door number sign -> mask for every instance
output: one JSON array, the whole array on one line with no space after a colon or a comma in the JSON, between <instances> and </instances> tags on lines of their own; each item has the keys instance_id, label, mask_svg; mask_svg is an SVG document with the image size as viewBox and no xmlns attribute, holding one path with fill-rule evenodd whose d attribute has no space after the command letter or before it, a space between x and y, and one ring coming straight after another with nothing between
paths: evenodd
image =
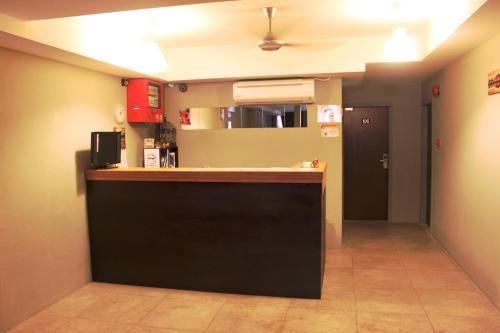
<instances>
[{"instance_id":1,"label":"door number sign","mask_svg":"<svg viewBox=\"0 0 500 333\"><path fill-rule=\"evenodd\" d=\"M367 125L370 124L370 118L362 118L362 123L363 125Z\"/></svg>"}]
</instances>

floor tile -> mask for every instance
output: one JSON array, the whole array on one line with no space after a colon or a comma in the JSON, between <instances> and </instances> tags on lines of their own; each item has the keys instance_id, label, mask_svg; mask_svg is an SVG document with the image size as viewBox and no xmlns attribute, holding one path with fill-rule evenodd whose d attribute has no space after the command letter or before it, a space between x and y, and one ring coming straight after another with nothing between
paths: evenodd
<instances>
[{"instance_id":1,"label":"floor tile","mask_svg":"<svg viewBox=\"0 0 500 333\"><path fill-rule=\"evenodd\" d=\"M370 226L364 226L360 227L356 227L354 228L350 227L343 229L343 238L350 241L352 240L369 239L377 239L384 240L390 238L390 234L389 230L382 228Z\"/></svg>"},{"instance_id":2,"label":"floor tile","mask_svg":"<svg viewBox=\"0 0 500 333\"><path fill-rule=\"evenodd\" d=\"M373 254L382 255L397 256L397 249L393 248L370 248L356 247L352 247L351 250L351 258L353 255L366 254Z\"/></svg>"},{"instance_id":3,"label":"floor tile","mask_svg":"<svg viewBox=\"0 0 500 333\"><path fill-rule=\"evenodd\" d=\"M393 243L395 247L398 251L406 252L417 251L442 251L441 247L437 243L431 239L427 237L421 239L419 238L408 239L400 238L393 239Z\"/></svg>"},{"instance_id":4,"label":"floor tile","mask_svg":"<svg viewBox=\"0 0 500 333\"><path fill-rule=\"evenodd\" d=\"M227 298L233 296L230 294L218 293L204 292L196 291L182 290L168 289L164 297L164 300L179 302L184 302L188 303L197 302L211 301L220 302L224 302Z\"/></svg>"},{"instance_id":5,"label":"floor tile","mask_svg":"<svg viewBox=\"0 0 500 333\"><path fill-rule=\"evenodd\" d=\"M290 298L277 297L259 296L245 295L229 294L225 294L226 303L236 303L240 305L262 305L282 307L288 307L291 302Z\"/></svg>"},{"instance_id":6,"label":"floor tile","mask_svg":"<svg viewBox=\"0 0 500 333\"><path fill-rule=\"evenodd\" d=\"M78 318L128 324L137 324L150 311L161 302L161 299L151 297L128 295L124 294L122 295L117 295L111 300L105 300L97 301L80 313L78 314Z\"/></svg>"},{"instance_id":7,"label":"floor tile","mask_svg":"<svg viewBox=\"0 0 500 333\"><path fill-rule=\"evenodd\" d=\"M93 304L98 301L103 299L91 292L83 290L79 290L57 302L43 311L45 313L70 317L74 317Z\"/></svg>"},{"instance_id":8,"label":"floor tile","mask_svg":"<svg viewBox=\"0 0 500 333\"><path fill-rule=\"evenodd\" d=\"M134 326L127 333L202 333L202 331L195 331L177 330L161 328L152 327L144 326Z\"/></svg>"},{"instance_id":9,"label":"floor tile","mask_svg":"<svg viewBox=\"0 0 500 333\"><path fill-rule=\"evenodd\" d=\"M109 296L113 297L114 296L123 294L141 296L153 297L157 297L161 298L165 296L165 294L169 293L170 289L137 286L106 283L96 282L91 282L86 285L79 290L91 292L98 296L105 297Z\"/></svg>"},{"instance_id":10,"label":"floor tile","mask_svg":"<svg viewBox=\"0 0 500 333\"><path fill-rule=\"evenodd\" d=\"M343 224L343 232L350 233L361 234L369 232L370 233L378 232L382 233L389 233L391 228L390 224L385 222L367 221L357 221L353 222L345 221Z\"/></svg>"},{"instance_id":11,"label":"floor tile","mask_svg":"<svg viewBox=\"0 0 500 333\"><path fill-rule=\"evenodd\" d=\"M461 291L439 290L424 290L422 291L417 291L418 294L427 314L432 315L471 316L471 317L478 316L498 316L499 312L489 301L484 295L477 291Z\"/></svg>"},{"instance_id":12,"label":"floor tile","mask_svg":"<svg viewBox=\"0 0 500 333\"><path fill-rule=\"evenodd\" d=\"M415 224L392 224L389 231L389 234L392 239L431 239L428 232L422 227Z\"/></svg>"},{"instance_id":13,"label":"floor tile","mask_svg":"<svg viewBox=\"0 0 500 333\"><path fill-rule=\"evenodd\" d=\"M357 289L355 289L356 303L357 311L374 312L399 313L414 314L424 314L422 306L417 296L414 291L392 290Z\"/></svg>"},{"instance_id":14,"label":"floor tile","mask_svg":"<svg viewBox=\"0 0 500 333\"><path fill-rule=\"evenodd\" d=\"M260 305L244 305L237 303L227 303L222 306L206 331L208 333L225 333L229 332L240 333L253 333L280 332L282 328L287 311L287 307Z\"/></svg>"},{"instance_id":15,"label":"floor tile","mask_svg":"<svg viewBox=\"0 0 500 333\"><path fill-rule=\"evenodd\" d=\"M288 311L282 333L329 333L333 332L338 333L357 333L356 316L356 312L340 311L333 311L317 310L296 308Z\"/></svg>"},{"instance_id":16,"label":"floor tile","mask_svg":"<svg viewBox=\"0 0 500 333\"><path fill-rule=\"evenodd\" d=\"M349 255L351 252L351 247L349 246L343 246L339 248L326 249L326 251L325 251L327 255L330 254L340 254Z\"/></svg>"},{"instance_id":17,"label":"floor tile","mask_svg":"<svg viewBox=\"0 0 500 333\"><path fill-rule=\"evenodd\" d=\"M395 245L390 238L384 238L373 236L374 237L360 238L355 238L351 239L350 243L352 248L364 249L369 250L385 250L387 251L396 250Z\"/></svg>"},{"instance_id":18,"label":"floor tile","mask_svg":"<svg viewBox=\"0 0 500 333\"><path fill-rule=\"evenodd\" d=\"M356 311L354 291L352 288L332 288L327 292L323 292L320 300L310 299L294 299L291 301L290 308L299 308L323 310L344 311Z\"/></svg>"},{"instance_id":19,"label":"floor tile","mask_svg":"<svg viewBox=\"0 0 500 333\"><path fill-rule=\"evenodd\" d=\"M349 250L342 249L336 250L327 250L326 253L325 264L325 268L352 268L352 262L351 251L349 247Z\"/></svg>"},{"instance_id":20,"label":"floor tile","mask_svg":"<svg viewBox=\"0 0 500 333\"><path fill-rule=\"evenodd\" d=\"M433 333L433 328L426 315L403 314L383 313L358 312L357 317L358 333Z\"/></svg>"},{"instance_id":21,"label":"floor tile","mask_svg":"<svg viewBox=\"0 0 500 333\"><path fill-rule=\"evenodd\" d=\"M352 255L353 261L353 268L358 269L378 269L399 270L403 270L406 268L400 260L397 254L394 254L395 251L391 251L388 253L382 254L378 253L378 254L367 252L357 252L353 251Z\"/></svg>"},{"instance_id":22,"label":"floor tile","mask_svg":"<svg viewBox=\"0 0 500 333\"><path fill-rule=\"evenodd\" d=\"M399 252L399 255L405 267L409 270L457 270L459 269L452 260L444 252L440 251L413 251L409 252Z\"/></svg>"},{"instance_id":23,"label":"floor tile","mask_svg":"<svg viewBox=\"0 0 500 333\"><path fill-rule=\"evenodd\" d=\"M170 300L166 300L161 303L149 313L146 317L141 320L140 325L164 328L168 328L182 330L203 331L208 327L218 311L223 305L224 301L215 300L193 301L183 301L179 302Z\"/></svg>"},{"instance_id":24,"label":"floor tile","mask_svg":"<svg viewBox=\"0 0 500 333\"><path fill-rule=\"evenodd\" d=\"M68 324L71 318L49 314L44 313L40 313L33 316L27 320L18 325L9 331L9 333L51 333L56 331L63 326Z\"/></svg>"},{"instance_id":25,"label":"floor tile","mask_svg":"<svg viewBox=\"0 0 500 333\"><path fill-rule=\"evenodd\" d=\"M398 231L392 230L389 232L389 236L393 241L397 241L422 242L436 242L426 233L428 232L413 230L400 230Z\"/></svg>"},{"instance_id":26,"label":"floor tile","mask_svg":"<svg viewBox=\"0 0 500 333\"><path fill-rule=\"evenodd\" d=\"M351 223L344 226L344 246L340 249L327 250L325 261L326 265L323 284L322 299L316 300L200 292L92 282L14 328L8 333L90 333L94 332L113 333L184 333L225 332L229 333L248 332L375 332L428 332L481 333L500 332L500 313L468 277L427 233L420 225L399 225L359 223Z\"/></svg>"},{"instance_id":27,"label":"floor tile","mask_svg":"<svg viewBox=\"0 0 500 333\"><path fill-rule=\"evenodd\" d=\"M53 332L56 333L127 333L131 328L131 326L122 324L106 322L98 321L94 321L76 318L72 318L68 324Z\"/></svg>"},{"instance_id":28,"label":"floor tile","mask_svg":"<svg viewBox=\"0 0 500 333\"><path fill-rule=\"evenodd\" d=\"M500 317L493 318L477 317L466 317L448 316L430 315L429 317L436 333L487 333L500 332Z\"/></svg>"},{"instance_id":29,"label":"floor tile","mask_svg":"<svg viewBox=\"0 0 500 333\"><path fill-rule=\"evenodd\" d=\"M347 249L345 250L351 249L351 244L347 241L343 239L342 240L341 248L343 249ZM331 248L334 249L336 248Z\"/></svg>"},{"instance_id":30,"label":"floor tile","mask_svg":"<svg viewBox=\"0 0 500 333\"><path fill-rule=\"evenodd\" d=\"M323 287L322 292L328 292L336 288L353 288L353 274L352 269L336 268L329 268L325 269L323 279Z\"/></svg>"},{"instance_id":31,"label":"floor tile","mask_svg":"<svg viewBox=\"0 0 500 333\"><path fill-rule=\"evenodd\" d=\"M410 278L405 270L385 270L363 269L353 269L353 275L354 287L360 289L368 289L391 290L413 290L413 287Z\"/></svg>"},{"instance_id":32,"label":"floor tile","mask_svg":"<svg viewBox=\"0 0 500 333\"><path fill-rule=\"evenodd\" d=\"M409 270L407 271L410 278L415 289L420 290L463 290L476 291L477 288L467 275L460 270L440 271L435 271L427 269L422 269L418 270Z\"/></svg>"}]
</instances>

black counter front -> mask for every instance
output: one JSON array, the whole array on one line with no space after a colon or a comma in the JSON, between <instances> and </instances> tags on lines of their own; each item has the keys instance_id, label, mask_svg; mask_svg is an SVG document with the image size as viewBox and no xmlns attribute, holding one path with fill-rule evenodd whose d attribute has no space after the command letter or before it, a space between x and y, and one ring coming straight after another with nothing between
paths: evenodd
<instances>
[{"instance_id":1,"label":"black counter front","mask_svg":"<svg viewBox=\"0 0 500 333\"><path fill-rule=\"evenodd\" d=\"M324 199L324 180L307 182L289 180L277 183L248 181L248 177L239 182L210 181L96 180L88 173L87 190L87 199L92 269L94 281L170 288L259 295L311 298L320 298L324 265Z\"/></svg>"}]
</instances>

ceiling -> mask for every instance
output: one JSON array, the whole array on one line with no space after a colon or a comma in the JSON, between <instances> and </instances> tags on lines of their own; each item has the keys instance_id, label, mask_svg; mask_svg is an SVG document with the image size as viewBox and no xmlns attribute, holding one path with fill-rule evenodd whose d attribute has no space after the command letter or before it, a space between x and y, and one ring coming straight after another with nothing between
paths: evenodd
<instances>
[{"instance_id":1,"label":"ceiling","mask_svg":"<svg viewBox=\"0 0 500 333\"><path fill-rule=\"evenodd\" d=\"M200 46L240 43L247 40L252 46L264 36L268 29L266 20L261 9L271 3L278 8L277 14L273 21L273 30L279 38L292 42L305 42L309 40L337 39L372 36L389 35L393 29L400 21L404 21L406 30L418 32L426 28L433 16L428 12L413 6L402 7L402 12L399 16L392 4L394 0L378 1L378 6L366 5L377 3L372 0L310 0L306 1L288 0L240 0L184 6L176 6L73 18L51 21L55 24L71 24L78 21L90 24L113 24L130 33L128 29L147 34L151 34L155 40L173 47ZM408 0L407 4L415 4Z\"/></svg>"},{"instance_id":2,"label":"ceiling","mask_svg":"<svg viewBox=\"0 0 500 333\"><path fill-rule=\"evenodd\" d=\"M57 0L44 1L30 0L0 0L0 13L23 20L33 20L57 18L75 16L133 10L149 8L153 8L215 2L212 0L114 0L91 0L79 1ZM232 0L218 0L218 2L230 1Z\"/></svg>"},{"instance_id":3,"label":"ceiling","mask_svg":"<svg viewBox=\"0 0 500 333\"><path fill-rule=\"evenodd\" d=\"M0 1L0 45L72 63L80 56L83 66L92 67L89 63L109 64L112 74L126 77L139 75L155 77L167 81L217 80L238 78L322 75L357 76L372 67L379 77L388 72L398 73L403 68L414 76L421 75L436 67L428 64L428 59L442 59L433 63L443 63L443 59L451 59L459 53L499 31L498 20L480 18L500 13L498 0L305 0L239 0L235 1L155 0L102 0L70 1L54 0L47 3L33 0ZM407 30L417 49L416 63L404 65L384 64L384 48L394 28L399 25ZM275 52L263 52L255 44L267 33L267 23L261 8L270 5L277 7L278 11L273 23L273 30L278 38L290 44ZM159 55L165 58L168 68L159 72L140 65L154 62L145 51L152 44L157 45Z\"/></svg>"}]
</instances>

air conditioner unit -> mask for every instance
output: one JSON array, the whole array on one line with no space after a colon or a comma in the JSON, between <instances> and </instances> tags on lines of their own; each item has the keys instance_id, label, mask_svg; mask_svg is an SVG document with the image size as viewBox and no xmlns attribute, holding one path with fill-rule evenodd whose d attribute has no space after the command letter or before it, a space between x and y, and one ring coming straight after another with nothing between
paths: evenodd
<instances>
[{"instance_id":1,"label":"air conditioner unit","mask_svg":"<svg viewBox=\"0 0 500 333\"><path fill-rule=\"evenodd\" d=\"M281 103L285 104L302 103L314 103L315 99L314 79L286 79L282 80L243 81L233 83L233 96L234 100L237 105L266 104L274 104Z\"/></svg>"}]
</instances>

